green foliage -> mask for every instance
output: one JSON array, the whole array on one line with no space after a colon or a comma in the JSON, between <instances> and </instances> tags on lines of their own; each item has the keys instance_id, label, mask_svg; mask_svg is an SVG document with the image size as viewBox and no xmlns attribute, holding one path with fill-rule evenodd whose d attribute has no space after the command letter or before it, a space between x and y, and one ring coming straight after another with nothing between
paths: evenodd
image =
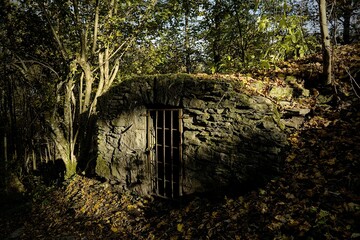
<instances>
[{"instance_id":1,"label":"green foliage","mask_svg":"<svg viewBox=\"0 0 360 240\"><path fill-rule=\"evenodd\" d=\"M267 50L264 56L266 58L273 62L276 62L292 58L296 59L299 58L303 58L307 54L311 53L309 49L313 48L316 44L311 37L307 38L304 35L304 30L301 24L304 22L304 18L301 16L292 15L288 16L283 15L273 18L273 31L269 31L266 33L272 36L273 42Z\"/></svg>"},{"instance_id":2,"label":"green foliage","mask_svg":"<svg viewBox=\"0 0 360 240\"><path fill-rule=\"evenodd\" d=\"M200 1L198 11L193 11L198 17L191 19L194 31L190 31L191 36L195 49L192 44L192 48L193 59L196 60L198 65L204 64L205 67L197 68L209 73L242 71L253 68L268 68L273 64L284 59L301 57L311 52L312 47L308 45L314 43L304 36L303 24L305 19L287 6L285 1L282 6L283 1L271 1L273 5L260 1ZM163 35L159 41L160 45L165 44L173 43L171 49L181 49L181 38L177 45L174 41L179 32L173 32L174 28L171 28L165 35L173 37L166 40ZM184 50L176 53L180 63L178 71L182 70L181 65L184 64ZM164 58L164 62L168 64L168 58Z\"/></svg>"},{"instance_id":3,"label":"green foliage","mask_svg":"<svg viewBox=\"0 0 360 240\"><path fill-rule=\"evenodd\" d=\"M284 60L303 57L308 54L312 53L318 44L314 36L307 33L305 28L308 18L301 7L291 2L283 0L261 1L248 0L244 1L229 0L225 1L215 1L203 0L199 1L187 0L178 1L164 0L157 3L147 25L142 28L139 37L126 54L121 69L123 75L186 72L184 71L213 73L218 72L232 72L245 71L255 68L270 68L278 62Z\"/></svg>"},{"instance_id":4,"label":"green foliage","mask_svg":"<svg viewBox=\"0 0 360 240\"><path fill-rule=\"evenodd\" d=\"M128 46L120 68L122 75L184 72L188 67L193 72L229 72L242 71L254 68L268 68L280 61L292 58L300 58L312 52L317 46L317 40L307 33L304 27L308 19L303 10L298 6L298 2L281 0L263 1L248 0L244 1L231 0L221 1L200 0L202 1L186 0L179 1L169 0L158 1L150 16L145 19L140 18L145 14L148 1L142 0L135 1L118 1L117 14L107 15L111 7L108 3L100 1L99 9L100 13L99 18L100 29L97 41L98 49L110 46L113 50L120 46L131 37L136 36L136 40L131 42ZM93 20L95 9L95 1L79 2L79 16L82 20L82 24L71 24L76 14L67 1L46 2L33 0L26 3L31 13L34 9L44 8L52 16L51 20L56 27L56 31L63 37L62 41L66 47L69 57L77 54L80 47L79 35L84 29L88 30L88 38L92 38L93 30ZM95 54L93 61L97 59Z\"/></svg>"}]
</instances>

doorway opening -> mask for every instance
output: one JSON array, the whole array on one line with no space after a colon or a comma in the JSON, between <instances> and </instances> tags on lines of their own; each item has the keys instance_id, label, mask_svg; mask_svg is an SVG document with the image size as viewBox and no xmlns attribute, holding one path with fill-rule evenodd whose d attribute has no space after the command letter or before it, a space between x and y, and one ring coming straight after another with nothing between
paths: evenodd
<instances>
[{"instance_id":1,"label":"doorway opening","mask_svg":"<svg viewBox=\"0 0 360 240\"><path fill-rule=\"evenodd\" d=\"M147 118L148 142L150 170L153 193L158 196L166 198L176 198L182 195L182 176L183 172L182 161L182 109L150 109L148 111Z\"/></svg>"}]
</instances>

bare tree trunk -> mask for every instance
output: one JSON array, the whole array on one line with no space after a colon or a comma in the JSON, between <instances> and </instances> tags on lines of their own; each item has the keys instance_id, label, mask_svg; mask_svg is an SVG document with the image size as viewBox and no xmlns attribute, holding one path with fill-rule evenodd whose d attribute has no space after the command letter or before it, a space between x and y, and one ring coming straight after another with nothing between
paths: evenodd
<instances>
[{"instance_id":1,"label":"bare tree trunk","mask_svg":"<svg viewBox=\"0 0 360 240\"><path fill-rule=\"evenodd\" d=\"M243 33L243 28L240 21L239 7L237 3L239 2L235 1L232 3L234 4L235 12L237 27L239 35L239 38L237 38L238 51L238 55L241 59L243 64L244 63L245 65L245 51Z\"/></svg>"},{"instance_id":2,"label":"bare tree trunk","mask_svg":"<svg viewBox=\"0 0 360 240\"><path fill-rule=\"evenodd\" d=\"M343 16L344 20L343 25L343 43L345 44L349 44L350 42L350 23L351 13L352 15L351 11L345 11L344 15Z\"/></svg>"},{"instance_id":3,"label":"bare tree trunk","mask_svg":"<svg viewBox=\"0 0 360 240\"><path fill-rule=\"evenodd\" d=\"M186 72L189 73L191 72L190 52L190 48L189 29L189 22L190 8L189 4L190 4L188 0L187 0L183 2L185 10L185 28L184 32L185 36L185 60Z\"/></svg>"},{"instance_id":4,"label":"bare tree trunk","mask_svg":"<svg viewBox=\"0 0 360 240\"><path fill-rule=\"evenodd\" d=\"M321 31L322 43L323 65L323 77L322 81L324 85L328 85L331 84L332 80L332 70L331 49L331 45L328 27L327 21L326 10L326 0L320 0L319 3L320 27Z\"/></svg>"},{"instance_id":5,"label":"bare tree trunk","mask_svg":"<svg viewBox=\"0 0 360 240\"><path fill-rule=\"evenodd\" d=\"M8 171L8 158L7 151L8 147L7 145L7 141L6 130L4 133L3 143L4 155L4 173L7 173Z\"/></svg>"},{"instance_id":6,"label":"bare tree trunk","mask_svg":"<svg viewBox=\"0 0 360 240\"><path fill-rule=\"evenodd\" d=\"M220 11L220 2L217 0L215 1L214 12L214 31L215 37L212 48L213 52L213 61L215 68L215 72L219 72L220 68L221 57L220 50L221 33L220 28L221 18Z\"/></svg>"}]
</instances>

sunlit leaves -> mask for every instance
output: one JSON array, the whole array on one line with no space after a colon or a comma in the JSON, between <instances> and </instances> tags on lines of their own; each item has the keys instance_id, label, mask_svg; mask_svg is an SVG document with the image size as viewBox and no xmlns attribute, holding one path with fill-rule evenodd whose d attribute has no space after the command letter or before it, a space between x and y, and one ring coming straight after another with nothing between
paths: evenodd
<instances>
[{"instance_id":1,"label":"sunlit leaves","mask_svg":"<svg viewBox=\"0 0 360 240\"><path fill-rule=\"evenodd\" d=\"M270 25L270 20L265 16L267 15L263 15L258 19L258 23L257 21L259 31L264 32L266 32L268 29Z\"/></svg>"},{"instance_id":2,"label":"sunlit leaves","mask_svg":"<svg viewBox=\"0 0 360 240\"><path fill-rule=\"evenodd\" d=\"M180 223L178 224L177 225L177 231L182 232L183 232L183 229L184 225Z\"/></svg>"}]
</instances>

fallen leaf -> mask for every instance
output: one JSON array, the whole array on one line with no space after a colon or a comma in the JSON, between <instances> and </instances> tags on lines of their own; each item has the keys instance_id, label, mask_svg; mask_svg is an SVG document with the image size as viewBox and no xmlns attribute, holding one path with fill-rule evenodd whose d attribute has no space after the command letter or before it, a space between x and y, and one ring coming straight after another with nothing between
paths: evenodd
<instances>
[{"instance_id":1,"label":"fallen leaf","mask_svg":"<svg viewBox=\"0 0 360 240\"><path fill-rule=\"evenodd\" d=\"M179 223L178 225L177 223L177 231L182 232L183 230L183 224Z\"/></svg>"}]
</instances>

